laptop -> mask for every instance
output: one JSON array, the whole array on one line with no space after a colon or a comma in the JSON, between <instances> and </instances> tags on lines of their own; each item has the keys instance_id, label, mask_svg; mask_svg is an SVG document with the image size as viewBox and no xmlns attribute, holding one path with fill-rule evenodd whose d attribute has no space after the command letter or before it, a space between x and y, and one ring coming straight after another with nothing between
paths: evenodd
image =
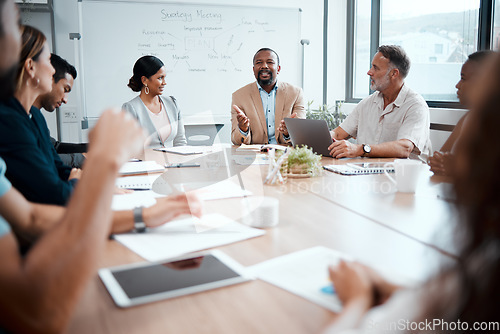
<instances>
[{"instance_id":1,"label":"laptop","mask_svg":"<svg viewBox=\"0 0 500 334\"><path fill-rule=\"evenodd\" d=\"M285 118L284 120L290 136L293 146L299 146L306 145L311 148L316 153L330 157L330 153L328 148L333 142L325 120L318 120L294 118Z\"/></svg>"}]
</instances>

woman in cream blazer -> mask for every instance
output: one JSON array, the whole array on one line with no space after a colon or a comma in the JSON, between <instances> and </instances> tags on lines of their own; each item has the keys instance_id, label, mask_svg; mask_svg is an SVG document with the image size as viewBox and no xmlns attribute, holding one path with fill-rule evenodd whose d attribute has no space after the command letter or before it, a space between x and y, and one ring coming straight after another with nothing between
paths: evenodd
<instances>
[{"instance_id":1,"label":"woman in cream blazer","mask_svg":"<svg viewBox=\"0 0 500 334\"><path fill-rule=\"evenodd\" d=\"M140 92L139 96L124 104L122 108L133 115L139 122L149 135L146 146L151 148L166 147L186 145L185 131L178 106L174 97L170 96L166 98L162 96L165 85L165 79L166 71L163 62L159 59L153 56L143 56L136 61L133 70L133 75L129 81L128 85L134 92Z\"/></svg>"}]
</instances>

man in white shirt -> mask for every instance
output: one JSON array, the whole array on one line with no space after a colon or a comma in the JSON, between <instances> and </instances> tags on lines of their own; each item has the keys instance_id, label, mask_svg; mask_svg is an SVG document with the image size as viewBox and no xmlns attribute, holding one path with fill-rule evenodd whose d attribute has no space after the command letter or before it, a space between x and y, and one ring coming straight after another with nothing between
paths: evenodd
<instances>
[{"instance_id":1,"label":"man in white shirt","mask_svg":"<svg viewBox=\"0 0 500 334\"><path fill-rule=\"evenodd\" d=\"M371 89L377 91L361 101L340 126L332 131L332 136L334 143L329 146L330 154L336 158L365 156L366 157L383 157L406 158L413 154L430 154L430 145L429 132L430 124L428 107L424 99L405 85L404 80L409 72L410 61L402 47L391 45L385 45L379 47L372 61L372 66L367 73L370 77ZM347 141L350 137L357 138L357 145Z\"/></svg>"}]
</instances>

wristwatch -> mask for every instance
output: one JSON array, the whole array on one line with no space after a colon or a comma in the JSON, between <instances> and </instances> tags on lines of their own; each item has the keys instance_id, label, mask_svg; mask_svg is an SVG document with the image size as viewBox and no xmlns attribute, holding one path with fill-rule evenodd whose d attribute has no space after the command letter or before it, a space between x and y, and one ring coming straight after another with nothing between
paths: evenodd
<instances>
[{"instance_id":1,"label":"wristwatch","mask_svg":"<svg viewBox=\"0 0 500 334\"><path fill-rule=\"evenodd\" d=\"M144 233L146 230L146 225L143 218L143 208L145 207L139 206L141 207L136 207L133 209L134 221L134 231L137 233Z\"/></svg>"},{"instance_id":2,"label":"wristwatch","mask_svg":"<svg viewBox=\"0 0 500 334\"><path fill-rule=\"evenodd\" d=\"M362 144L363 154L363 156L368 156L371 151L371 146L367 144Z\"/></svg>"}]
</instances>

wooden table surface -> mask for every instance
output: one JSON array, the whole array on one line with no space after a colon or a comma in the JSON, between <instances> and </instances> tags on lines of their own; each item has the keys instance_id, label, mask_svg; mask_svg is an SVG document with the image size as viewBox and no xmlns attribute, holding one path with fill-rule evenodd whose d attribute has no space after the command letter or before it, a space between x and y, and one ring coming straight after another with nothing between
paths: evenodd
<instances>
[{"instance_id":1,"label":"wooden table surface","mask_svg":"<svg viewBox=\"0 0 500 334\"><path fill-rule=\"evenodd\" d=\"M439 264L454 260L446 252L454 253L450 241L451 232L444 232L441 237L435 238L437 231L449 231L454 217L450 203L438 198L440 184L429 181L429 175L423 177L415 194L401 194L381 183L386 182L383 175L343 176L328 172L319 177L307 179L289 179L285 185L264 186L263 181L268 167L264 165L241 166L234 163L234 157L249 154L236 152L234 148L228 148L220 152L207 153L202 156L181 156L151 151L146 153L146 159L154 159L159 162L182 162L195 160L201 163L201 168L189 168L169 169L159 177L171 183L186 182L217 182L227 178L258 195L277 197L280 201L280 220L277 227L266 229L266 235L218 248L246 267L282 255L320 245L337 250L373 267L386 276L400 282L421 281L433 273ZM259 280L121 310L114 304L105 287L96 275L89 284L71 322L68 333L318 333L335 318L335 314L313 303ZM99 267L104 267L142 261L140 257L111 239ZM204 211L221 213L236 220L241 219L242 198L207 201ZM323 158L323 164L347 162Z\"/></svg>"}]
</instances>

